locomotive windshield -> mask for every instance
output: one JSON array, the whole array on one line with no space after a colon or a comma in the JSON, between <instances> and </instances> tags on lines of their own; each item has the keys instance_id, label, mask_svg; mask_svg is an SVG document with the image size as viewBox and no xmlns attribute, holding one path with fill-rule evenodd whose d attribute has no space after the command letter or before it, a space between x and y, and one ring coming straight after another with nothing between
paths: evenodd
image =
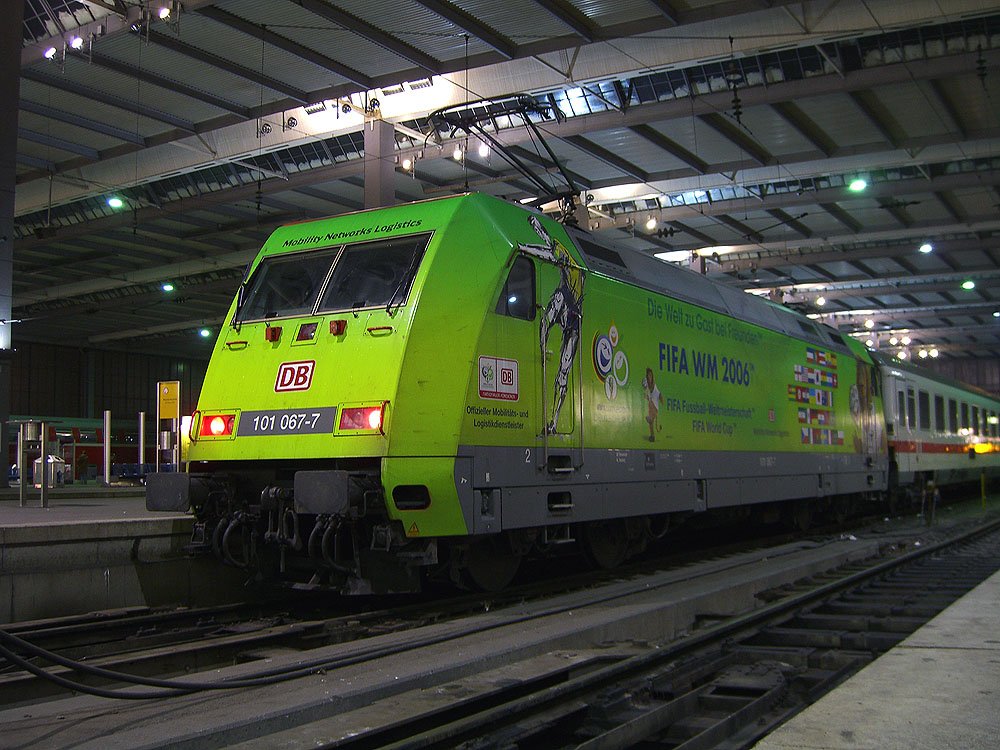
<instances>
[{"instance_id":1,"label":"locomotive windshield","mask_svg":"<svg viewBox=\"0 0 1000 750\"><path fill-rule=\"evenodd\" d=\"M338 261L319 306L320 312L372 307L401 305L405 302L417 267L429 239L427 235L378 241L346 246Z\"/></svg>"},{"instance_id":2,"label":"locomotive windshield","mask_svg":"<svg viewBox=\"0 0 1000 750\"><path fill-rule=\"evenodd\" d=\"M421 235L362 243L308 253L274 256L263 259L249 280L236 316L236 322L307 315L317 312L326 312L385 306L390 307L404 304L430 235Z\"/></svg>"},{"instance_id":3,"label":"locomotive windshield","mask_svg":"<svg viewBox=\"0 0 1000 750\"><path fill-rule=\"evenodd\" d=\"M336 256L337 249L310 254L304 253L266 258L262 260L249 282L244 301L237 315L236 322L310 314L329 271L330 266Z\"/></svg>"}]
</instances>

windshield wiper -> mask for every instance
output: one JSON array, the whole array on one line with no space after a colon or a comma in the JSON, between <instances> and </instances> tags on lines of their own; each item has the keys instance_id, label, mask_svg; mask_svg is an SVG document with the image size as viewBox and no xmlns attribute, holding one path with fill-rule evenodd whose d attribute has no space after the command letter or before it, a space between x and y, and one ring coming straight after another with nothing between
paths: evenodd
<instances>
[{"instance_id":1,"label":"windshield wiper","mask_svg":"<svg viewBox=\"0 0 1000 750\"><path fill-rule=\"evenodd\" d=\"M393 316L392 304L398 294L404 285L411 279L411 275L414 275L416 266L422 256L422 252L415 251L411 257L410 263L401 278L389 299L386 310L388 315L391 317ZM401 299L397 305L397 310L404 303Z\"/></svg>"}]
</instances>

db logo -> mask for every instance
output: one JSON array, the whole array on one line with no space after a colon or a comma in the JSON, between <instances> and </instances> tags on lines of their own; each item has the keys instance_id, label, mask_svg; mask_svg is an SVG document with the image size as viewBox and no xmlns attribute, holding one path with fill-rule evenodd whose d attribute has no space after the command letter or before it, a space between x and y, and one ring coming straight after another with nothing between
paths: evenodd
<instances>
[{"instance_id":1,"label":"db logo","mask_svg":"<svg viewBox=\"0 0 1000 750\"><path fill-rule=\"evenodd\" d=\"M315 360L282 363L279 367L274 387L275 392L309 390L315 365Z\"/></svg>"}]
</instances>

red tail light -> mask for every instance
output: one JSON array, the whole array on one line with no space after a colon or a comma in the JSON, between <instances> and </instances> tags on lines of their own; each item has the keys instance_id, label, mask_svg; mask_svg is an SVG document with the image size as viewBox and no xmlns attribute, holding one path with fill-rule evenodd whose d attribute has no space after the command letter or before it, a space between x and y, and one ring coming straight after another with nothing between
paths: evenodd
<instances>
[{"instance_id":1,"label":"red tail light","mask_svg":"<svg viewBox=\"0 0 1000 750\"><path fill-rule=\"evenodd\" d=\"M383 424L384 412L384 404L376 406L342 408L339 426L339 430L376 430L381 432Z\"/></svg>"},{"instance_id":2,"label":"red tail light","mask_svg":"<svg viewBox=\"0 0 1000 750\"><path fill-rule=\"evenodd\" d=\"M199 433L199 437L222 437L232 435L235 422L235 415L229 414L205 414L202 418Z\"/></svg>"}]
</instances>

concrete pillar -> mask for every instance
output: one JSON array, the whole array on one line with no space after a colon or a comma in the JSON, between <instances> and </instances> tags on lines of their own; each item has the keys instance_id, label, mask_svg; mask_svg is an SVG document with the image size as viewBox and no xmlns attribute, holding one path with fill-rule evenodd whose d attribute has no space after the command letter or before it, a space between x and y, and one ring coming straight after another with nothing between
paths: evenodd
<instances>
[{"instance_id":1,"label":"concrete pillar","mask_svg":"<svg viewBox=\"0 0 1000 750\"><path fill-rule=\"evenodd\" d=\"M364 208L372 208L395 205L395 139L393 126L389 123L381 120L375 120L365 123L364 132Z\"/></svg>"},{"instance_id":2,"label":"concrete pillar","mask_svg":"<svg viewBox=\"0 0 1000 750\"><path fill-rule=\"evenodd\" d=\"M13 228L16 153L17 145L17 120L19 101L20 58L22 39L23 2L5 3L3 24L0 28L0 112L5 113L0 119L0 454L3 458L0 464L6 469L9 430L7 423L10 413L12 326L9 322L12 316L12 286Z\"/></svg>"}]
</instances>

